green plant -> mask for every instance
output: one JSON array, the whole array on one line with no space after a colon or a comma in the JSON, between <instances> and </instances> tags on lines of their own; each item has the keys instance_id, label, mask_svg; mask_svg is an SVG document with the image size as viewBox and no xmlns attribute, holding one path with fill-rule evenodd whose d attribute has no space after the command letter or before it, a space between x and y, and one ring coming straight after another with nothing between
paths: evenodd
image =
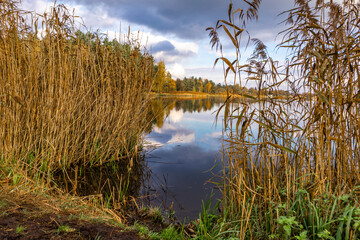
<instances>
[{"instance_id":1,"label":"green plant","mask_svg":"<svg viewBox=\"0 0 360 240\"><path fill-rule=\"evenodd\" d=\"M164 218L162 214L162 212L161 212L159 207L148 207L150 208L146 211L148 211L148 215L151 217L154 222L158 223L162 223L164 222Z\"/></svg>"},{"instance_id":2,"label":"green plant","mask_svg":"<svg viewBox=\"0 0 360 240\"><path fill-rule=\"evenodd\" d=\"M67 225L59 225L57 231L58 234L63 233L68 233L76 231L76 229L72 228Z\"/></svg>"},{"instance_id":3,"label":"green plant","mask_svg":"<svg viewBox=\"0 0 360 240\"><path fill-rule=\"evenodd\" d=\"M27 228L21 225L18 225L15 230L15 233L18 234L24 234L24 232L26 229Z\"/></svg>"},{"instance_id":4,"label":"green plant","mask_svg":"<svg viewBox=\"0 0 360 240\"><path fill-rule=\"evenodd\" d=\"M297 217L293 216L289 217L285 216L280 216L278 220L278 224L281 226L284 231L284 235L285 239L289 239L291 237L292 233L292 228L298 227L302 228L302 226L294 219Z\"/></svg>"},{"instance_id":5,"label":"green plant","mask_svg":"<svg viewBox=\"0 0 360 240\"><path fill-rule=\"evenodd\" d=\"M133 226L130 228L132 229L139 232L140 236L145 237L152 239L160 239L159 236L159 234L150 230L149 229L149 228L145 226L140 224L137 222L135 222Z\"/></svg>"},{"instance_id":6,"label":"green plant","mask_svg":"<svg viewBox=\"0 0 360 240\"><path fill-rule=\"evenodd\" d=\"M171 225L165 229L161 231L160 235L160 239L165 240L173 240L171 239L178 240L183 239L183 236L180 234L178 232L173 225Z\"/></svg>"},{"instance_id":7,"label":"green plant","mask_svg":"<svg viewBox=\"0 0 360 240\"><path fill-rule=\"evenodd\" d=\"M217 201L211 210L212 199L213 195L213 193L210 198L205 202L203 200L202 205L201 212L199 215L199 220L194 222L197 230L197 235L200 236L205 239L210 239L212 235L214 235L217 233L214 231L214 227L216 224L220 217L219 215L215 214L215 212L218 208L221 203L221 201Z\"/></svg>"}]
</instances>

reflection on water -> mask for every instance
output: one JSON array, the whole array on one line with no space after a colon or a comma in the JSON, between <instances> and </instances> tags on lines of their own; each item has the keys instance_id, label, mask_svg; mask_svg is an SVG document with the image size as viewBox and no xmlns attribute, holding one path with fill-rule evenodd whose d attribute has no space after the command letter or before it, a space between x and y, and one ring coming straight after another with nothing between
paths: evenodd
<instances>
[{"instance_id":1,"label":"reflection on water","mask_svg":"<svg viewBox=\"0 0 360 240\"><path fill-rule=\"evenodd\" d=\"M60 170L55 173L55 183L65 191L89 198L93 198L110 207L121 210L124 202L129 202L129 195L136 197L141 202L146 205L161 206L166 209L173 209L178 220L197 218L201 208L202 200L206 201L214 190L215 192L214 203L221 194L214 189L214 184L206 183L220 171L220 166L215 166L221 146L221 125L215 126L215 112L225 100L216 98L202 99L186 99L158 98L153 100L149 107L147 116L151 125L146 129L147 133L144 154L129 164L128 159L117 161L111 161L101 166L78 165L72 166L65 171Z\"/></svg>"},{"instance_id":2,"label":"reflection on water","mask_svg":"<svg viewBox=\"0 0 360 240\"><path fill-rule=\"evenodd\" d=\"M108 207L119 209L122 207L128 196L135 196L139 195L144 174L145 173L144 168L143 160L139 159L137 161L133 161L132 167L129 167L128 161L114 161L106 163L100 166L87 166L77 165L65 171L59 170L54 175L56 184L67 192L96 199L100 204L104 204Z\"/></svg>"},{"instance_id":3,"label":"reflection on water","mask_svg":"<svg viewBox=\"0 0 360 240\"><path fill-rule=\"evenodd\" d=\"M215 166L219 151L221 150L221 124L215 125L215 112L225 100L223 99L210 98L208 99L190 99L184 100L164 98L157 98L152 102L153 127L150 133L146 138L147 143L145 147L149 151L146 155L146 163L151 172L149 184L144 186L144 190L147 196L145 203L153 205L161 205L165 208L172 206L175 211L177 217L181 220L186 217L192 219L198 217L202 201L210 197L214 185L206 182L220 171L220 166ZM215 189L216 197L219 197L219 193Z\"/></svg>"}]
</instances>

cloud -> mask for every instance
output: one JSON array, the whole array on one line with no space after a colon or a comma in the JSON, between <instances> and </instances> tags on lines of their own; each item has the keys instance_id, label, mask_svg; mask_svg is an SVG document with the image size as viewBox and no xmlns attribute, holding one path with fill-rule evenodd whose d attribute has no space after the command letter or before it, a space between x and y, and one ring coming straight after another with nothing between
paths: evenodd
<instances>
[{"instance_id":1,"label":"cloud","mask_svg":"<svg viewBox=\"0 0 360 240\"><path fill-rule=\"evenodd\" d=\"M156 43L158 44L153 45L152 50L153 54L154 53L165 51L171 51L175 50L175 46L169 41L165 40L163 41Z\"/></svg>"},{"instance_id":2,"label":"cloud","mask_svg":"<svg viewBox=\"0 0 360 240\"><path fill-rule=\"evenodd\" d=\"M170 112L169 117L172 122L175 123L179 122L183 117L184 113L183 114L183 110L178 111L174 110Z\"/></svg>"},{"instance_id":3,"label":"cloud","mask_svg":"<svg viewBox=\"0 0 360 240\"><path fill-rule=\"evenodd\" d=\"M173 125L168 123L167 121L162 127L163 128L160 128L156 126L153 127L153 132L159 133L160 134L164 132L165 131L176 131L177 129L177 127Z\"/></svg>"},{"instance_id":4,"label":"cloud","mask_svg":"<svg viewBox=\"0 0 360 240\"><path fill-rule=\"evenodd\" d=\"M116 1L110 0L104 0L100 2L96 0L66 0L70 3L81 4L88 7L89 12L99 12L99 9L104 9L107 13L109 17L115 18L146 27L160 34L167 34L175 36L182 39L190 39L194 40L207 38L208 33L204 30L208 27L214 26L219 19L227 19L227 13L229 1L209 0L199 0L195 1L191 0L155 0L151 1L145 0L120 0ZM257 31L263 32L267 30L274 33L273 29L280 20L277 16L279 13L292 7L292 1L284 0L275 0L271 1L264 1L260 7L260 15L258 24L248 25L252 28ZM247 8L247 4L234 2L234 9L239 8Z\"/></svg>"},{"instance_id":5,"label":"cloud","mask_svg":"<svg viewBox=\"0 0 360 240\"><path fill-rule=\"evenodd\" d=\"M154 0L150 1L146 0L104 0L100 1L96 0L63 0L69 7L69 9L75 8L78 15L82 16L87 26L95 28L102 28L117 27L121 23L128 23L132 25L142 26L154 34L171 36L175 38L196 40L208 38L208 34L205 30L207 27L214 26L219 19L227 19L227 13L229 1L211 0ZM263 41L273 40L279 31L273 30L278 28L277 24L286 17L278 17L278 14L293 7L293 1L283 0L274 0L272 1L262 1L259 14L259 21L248 24L248 30L253 36L260 35L264 36ZM43 10L44 6L53 6L52 1L40 0L24 0L24 5ZM241 8L246 9L248 5L241 1L234 2L234 9Z\"/></svg>"},{"instance_id":6,"label":"cloud","mask_svg":"<svg viewBox=\"0 0 360 240\"><path fill-rule=\"evenodd\" d=\"M161 144L163 145L168 144L180 142L185 143L190 143L195 141L195 134L192 130L178 127L173 124L169 123L165 123L161 129L157 127L154 127L152 133L148 136L146 140L152 143ZM175 119L182 117L180 113L177 117L175 113L174 115L171 116ZM178 113L181 112L180 110Z\"/></svg>"},{"instance_id":7,"label":"cloud","mask_svg":"<svg viewBox=\"0 0 360 240\"><path fill-rule=\"evenodd\" d=\"M227 4L222 1L216 0L199 0L195 1L191 0L155 0L151 1L145 0L120 0L116 1L110 0L103 0L99 5L99 1L95 0L68 0L67 3L76 3L88 6L90 10L97 12L99 8L104 8L108 12L110 16L140 25L148 27L159 33L166 34L170 33L184 39L200 39L206 37L207 35L205 28L213 24L219 18L223 18L227 11Z\"/></svg>"},{"instance_id":8,"label":"cloud","mask_svg":"<svg viewBox=\"0 0 360 240\"><path fill-rule=\"evenodd\" d=\"M196 55L198 50L198 46L196 44L188 42L185 43L174 41L171 42L167 40L164 40L157 43L153 44L151 48L154 56L156 60L160 61L160 60L164 61L166 65L170 64L179 63L185 58L191 57Z\"/></svg>"},{"instance_id":9,"label":"cloud","mask_svg":"<svg viewBox=\"0 0 360 240\"><path fill-rule=\"evenodd\" d=\"M215 52L204 54L209 48L208 32L204 31L208 27L214 27L218 19L227 19L228 5L230 1L212 0L138 0L61 0L58 4L64 3L70 11L75 7L75 14L82 17L86 26L92 30L99 30L109 34L109 38L119 36L119 32L127 34L127 27L131 25L131 30L138 30L142 36L141 42L152 54L156 61L163 60L174 77L199 76L223 83L223 76L221 68L211 69L216 58ZM274 41L277 35L285 26L277 24L285 19L286 15L278 16L278 14L293 7L293 1L283 0L273 0L271 1L262 1L258 21L250 22L246 28L252 38L258 38L267 44ZM25 8L41 12L54 4L52 0L23 0L22 4ZM233 59L235 52L230 41L224 32L220 34L225 56ZM246 9L247 5L244 1L234 1L234 9L241 8ZM242 59L247 59L246 55L242 54ZM247 41L247 37L243 38Z\"/></svg>"},{"instance_id":10,"label":"cloud","mask_svg":"<svg viewBox=\"0 0 360 240\"><path fill-rule=\"evenodd\" d=\"M192 131L192 133L190 133L179 132L172 136L172 138L166 143L180 143L178 142L185 143L193 143L195 140L195 135Z\"/></svg>"},{"instance_id":11,"label":"cloud","mask_svg":"<svg viewBox=\"0 0 360 240\"><path fill-rule=\"evenodd\" d=\"M210 133L212 134L206 134L206 137L217 138L223 137L222 136L222 132L220 131L216 131L214 132Z\"/></svg>"},{"instance_id":12,"label":"cloud","mask_svg":"<svg viewBox=\"0 0 360 240\"><path fill-rule=\"evenodd\" d=\"M168 70L171 74L173 79L178 79L176 78L183 79L185 77L186 73L186 72L183 66L177 63L172 64L168 65L167 70L168 68Z\"/></svg>"}]
</instances>

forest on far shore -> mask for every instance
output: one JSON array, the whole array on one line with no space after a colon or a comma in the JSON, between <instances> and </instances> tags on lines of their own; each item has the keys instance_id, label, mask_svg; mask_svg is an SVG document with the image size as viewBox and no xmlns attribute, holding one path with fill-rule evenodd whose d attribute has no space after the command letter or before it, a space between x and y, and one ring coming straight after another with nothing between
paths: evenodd
<instances>
[{"instance_id":1,"label":"forest on far shore","mask_svg":"<svg viewBox=\"0 0 360 240\"><path fill-rule=\"evenodd\" d=\"M178 78L174 80L171 75L170 72L166 71L165 65L163 61L161 61L156 65L154 65L155 81L152 90L159 93L180 92L200 92L212 94L221 94L226 93L227 88L231 93L242 94L257 95L259 91L255 88L249 88L242 86L238 84L233 85L217 84L213 81L205 78L197 77L185 77L182 79ZM289 96L291 91L283 90L276 90L272 91L268 90L262 90L262 94L277 96Z\"/></svg>"}]
</instances>

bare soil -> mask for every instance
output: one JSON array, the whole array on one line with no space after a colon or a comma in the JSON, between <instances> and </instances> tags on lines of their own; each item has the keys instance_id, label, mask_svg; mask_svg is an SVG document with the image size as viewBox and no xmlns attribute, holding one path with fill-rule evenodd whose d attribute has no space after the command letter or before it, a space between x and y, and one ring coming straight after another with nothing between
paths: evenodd
<instances>
[{"instance_id":1,"label":"bare soil","mask_svg":"<svg viewBox=\"0 0 360 240\"><path fill-rule=\"evenodd\" d=\"M70 214L62 213L47 212L40 208L33 202L28 200L10 199L8 197L0 196L0 239L4 240L19 239L98 239L113 239L136 240L141 238L137 232L125 231L119 227L114 226L101 222L89 221L77 218ZM44 207L41 203L41 208L45 208Z\"/></svg>"}]
</instances>

